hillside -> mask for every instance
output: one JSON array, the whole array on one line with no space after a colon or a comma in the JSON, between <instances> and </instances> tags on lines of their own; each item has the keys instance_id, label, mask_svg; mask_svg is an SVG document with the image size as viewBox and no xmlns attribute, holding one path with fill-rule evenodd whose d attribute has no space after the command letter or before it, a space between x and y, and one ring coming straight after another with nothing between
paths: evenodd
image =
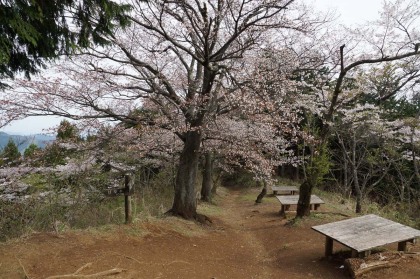
<instances>
[{"instance_id":1,"label":"hillside","mask_svg":"<svg viewBox=\"0 0 420 279\"><path fill-rule=\"evenodd\" d=\"M230 190L222 189L216 200L216 205L200 204L199 211L211 217L213 224L205 226L173 217L157 219L153 218L138 220L133 225L109 226L81 231L74 231L62 228L52 233L35 233L24 238L0 245L0 278L65 278L218 278L258 278L262 279L275 278L350 278L343 266L344 247L337 245L333 259L324 259L324 237L310 228L314 225L326 223L345 218L340 210L328 205L334 201L329 201L322 207L320 212L305 220L291 225L292 212L284 219L278 215L279 204L273 196L266 197L261 205L255 205L253 201L259 190ZM363 278L381 278L408 279L420 278L420 257L407 257L397 265L365 274ZM386 249L396 251L395 245L385 246L382 252L386 256ZM420 251L420 246L410 246L411 251Z\"/></svg>"},{"instance_id":2,"label":"hillside","mask_svg":"<svg viewBox=\"0 0 420 279\"><path fill-rule=\"evenodd\" d=\"M12 139L18 147L19 151L22 153L29 145L33 143L37 145L38 147L43 148L50 142L54 141L55 137L47 135L42 134L28 135L11 135L4 132L0 132L0 149L3 149L7 144L10 138L11 139Z\"/></svg>"}]
</instances>

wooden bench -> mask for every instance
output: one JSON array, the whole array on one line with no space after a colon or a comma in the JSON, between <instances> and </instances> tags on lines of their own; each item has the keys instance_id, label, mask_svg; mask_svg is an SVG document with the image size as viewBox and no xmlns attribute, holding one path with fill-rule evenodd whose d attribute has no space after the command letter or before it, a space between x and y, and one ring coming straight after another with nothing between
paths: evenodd
<instances>
[{"instance_id":1,"label":"wooden bench","mask_svg":"<svg viewBox=\"0 0 420 279\"><path fill-rule=\"evenodd\" d=\"M385 245L398 242L398 251L406 251L406 246L407 242L415 243L416 238L420 236L420 231L398 223L372 214L359 217L345 220L312 227L312 229L326 236L325 249L325 256L327 257L332 255L333 251L333 242L334 240L348 247L352 250L352 257L364 257L370 254L372 249Z\"/></svg>"},{"instance_id":2,"label":"wooden bench","mask_svg":"<svg viewBox=\"0 0 420 279\"><path fill-rule=\"evenodd\" d=\"M283 194L285 193L290 195L294 195L298 193L299 193L299 191L297 187L293 186L272 186L273 194L276 195L280 192Z\"/></svg>"},{"instance_id":3,"label":"wooden bench","mask_svg":"<svg viewBox=\"0 0 420 279\"><path fill-rule=\"evenodd\" d=\"M281 207L280 214L284 216L286 211L289 211L291 205L298 205L299 195L290 195L288 196L276 196L276 197L279 201L281 205ZM311 208L309 209L318 210L321 204L324 204L324 201L317 196L315 195L311 195L310 204Z\"/></svg>"}]
</instances>

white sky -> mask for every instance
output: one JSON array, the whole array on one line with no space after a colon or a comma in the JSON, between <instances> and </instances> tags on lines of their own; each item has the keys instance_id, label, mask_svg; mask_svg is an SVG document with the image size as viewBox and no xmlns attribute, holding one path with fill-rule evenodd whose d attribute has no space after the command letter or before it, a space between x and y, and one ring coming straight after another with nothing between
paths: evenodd
<instances>
[{"instance_id":1,"label":"white sky","mask_svg":"<svg viewBox=\"0 0 420 279\"><path fill-rule=\"evenodd\" d=\"M363 24L361 23L379 18L379 12L381 11L382 7L383 0L306 0L311 2L321 11L332 10L336 10L336 13L340 16L339 21L346 25Z\"/></svg>"},{"instance_id":2,"label":"white sky","mask_svg":"<svg viewBox=\"0 0 420 279\"><path fill-rule=\"evenodd\" d=\"M366 21L373 20L379 17L379 12L382 6L383 0L305 0L312 2L316 8L320 11L335 10L337 15L339 17L338 21L346 25L355 25L364 23ZM12 134L28 135L32 134L45 133L47 129L56 126L60 123L61 118L55 117L33 117L22 120L15 121L0 130Z\"/></svg>"}]
</instances>

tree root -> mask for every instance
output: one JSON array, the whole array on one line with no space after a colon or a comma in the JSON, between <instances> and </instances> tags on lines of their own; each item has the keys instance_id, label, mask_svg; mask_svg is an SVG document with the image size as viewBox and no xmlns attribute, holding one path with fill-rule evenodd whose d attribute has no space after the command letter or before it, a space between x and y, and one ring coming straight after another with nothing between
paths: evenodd
<instances>
[{"instance_id":1,"label":"tree root","mask_svg":"<svg viewBox=\"0 0 420 279\"><path fill-rule=\"evenodd\" d=\"M377 254L373 254L368 257L363 259L357 258L350 258L345 260L345 265L349 271L353 278L358 278L363 277L364 274L375 270L386 268L391 268L397 266L401 259L418 257L420 254L416 254L419 252L406 253L400 252L389 252L382 255L381 253Z\"/></svg>"},{"instance_id":2,"label":"tree root","mask_svg":"<svg viewBox=\"0 0 420 279\"><path fill-rule=\"evenodd\" d=\"M165 215L180 217L187 220L194 220L201 224L211 224L214 222L207 216L202 214L196 213L191 216L185 216L181 214L177 213L174 212L173 209L171 209L166 212L165 211Z\"/></svg>"},{"instance_id":3,"label":"tree root","mask_svg":"<svg viewBox=\"0 0 420 279\"><path fill-rule=\"evenodd\" d=\"M198 212L195 217L195 220L201 224L211 224L214 222L207 216L202 214L198 214Z\"/></svg>"},{"instance_id":4,"label":"tree root","mask_svg":"<svg viewBox=\"0 0 420 279\"><path fill-rule=\"evenodd\" d=\"M24 276L25 279L30 279L30 278L25 268L20 259L18 259L15 255L15 257L18 261L20 266L22 267L24 274L25 278Z\"/></svg>"},{"instance_id":5,"label":"tree root","mask_svg":"<svg viewBox=\"0 0 420 279\"><path fill-rule=\"evenodd\" d=\"M80 274L78 274L86 268L91 266L93 264L91 263L87 263L78 269L73 273L72 274L58 275L50 276L45 279L50 279L69 278L96 278L102 276L114 275L126 271L126 269L119 268L115 268L93 274L86 275Z\"/></svg>"},{"instance_id":6,"label":"tree root","mask_svg":"<svg viewBox=\"0 0 420 279\"><path fill-rule=\"evenodd\" d=\"M368 272L384 268L388 268L396 266L396 264L388 261L376 261L374 262L366 263L362 263L359 267L355 267L351 268L352 267L348 266L350 272L352 276L352 278L358 278L364 274Z\"/></svg>"}]
</instances>

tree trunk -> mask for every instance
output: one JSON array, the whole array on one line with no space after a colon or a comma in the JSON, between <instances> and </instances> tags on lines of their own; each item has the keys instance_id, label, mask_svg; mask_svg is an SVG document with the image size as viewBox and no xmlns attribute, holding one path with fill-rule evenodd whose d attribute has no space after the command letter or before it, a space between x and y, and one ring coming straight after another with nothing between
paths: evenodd
<instances>
[{"instance_id":1,"label":"tree trunk","mask_svg":"<svg viewBox=\"0 0 420 279\"><path fill-rule=\"evenodd\" d=\"M344 193L342 193L346 196L349 196L351 192L351 187L349 187L348 170L348 161L345 152L345 148L343 143L343 154L344 164L343 171L344 179L343 183L344 187Z\"/></svg>"},{"instance_id":2,"label":"tree trunk","mask_svg":"<svg viewBox=\"0 0 420 279\"><path fill-rule=\"evenodd\" d=\"M181 154L176 178L174 199L172 209L168 212L188 219L193 219L197 217L196 206L196 201L195 186L196 182L199 158L199 152L201 140L201 135L199 131L187 131L186 138L183 149Z\"/></svg>"},{"instance_id":3,"label":"tree trunk","mask_svg":"<svg viewBox=\"0 0 420 279\"><path fill-rule=\"evenodd\" d=\"M417 185L420 185L420 172L419 170L417 157L415 145L414 140L414 133L415 131L413 127L410 139L411 143L412 150L412 159L414 168L414 172L415 176L416 177L419 184Z\"/></svg>"},{"instance_id":4,"label":"tree trunk","mask_svg":"<svg viewBox=\"0 0 420 279\"><path fill-rule=\"evenodd\" d=\"M258 196L255 202L258 203L262 203L262 200L267 193L267 184L264 180L263 184L263 188L261 192Z\"/></svg>"},{"instance_id":5,"label":"tree trunk","mask_svg":"<svg viewBox=\"0 0 420 279\"><path fill-rule=\"evenodd\" d=\"M356 142L355 133L353 133L352 152L352 159L351 163L353 172L353 178L356 195L356 213L361 213L362 209L361 203L362 201L362 190L360 185L359 180L357 165L356 147L357 143Z\"/></svg>"},{"instance_id":6,"label":"tree trunk","mask_svg":"<svg viewBox=\"0 0 420 279\"><path fill-rule=\"evenodd\" d=\"M203 172L203 178L201 192L201 200L205 201L206 202L211 202L212 197L213 179L212 181L213 167L212 154L208 151L205 155L205 162Z\"/></svg>"},{"instance_id":7,"label":"tree trunk","mask_svg":"<svg viewBox=\"0 0 420 279\"><path fill-rule=\"evenodd\" d=\"M310 215L310 200L312 192L313 187L312 182L311 184L309 180L305 180L301 185L300 187L299 198L297 206L297 210L296 217L298 218L302 218Z\"/></svg>"},{"instance_id":8,"label":"tree trunk","mask_svg":"<svg viewBox=\"0 0 420 279\"><path fill-rule=\"evenodd\" d=\"M217 193L217 188L219 184L220 179L222 175L222 173L220 170L216 175L215 179L213 180L213 184L211 192L212 192L212 196L215 196ZM213 163L214 165L214 161L213 159Z\"/></svg>"},{"instance_id":9,"label":"tree trunk","mask_svg":"<svg viewBox=\"0 0 420 279\"><path fill-rule=\"evenodd\" d=\"M362 211L362 207L361 205L362 199L361 195L357 195L356 198L356 211L354 212L359 213L363 212Z\"/></svg>"}]
</instances>

